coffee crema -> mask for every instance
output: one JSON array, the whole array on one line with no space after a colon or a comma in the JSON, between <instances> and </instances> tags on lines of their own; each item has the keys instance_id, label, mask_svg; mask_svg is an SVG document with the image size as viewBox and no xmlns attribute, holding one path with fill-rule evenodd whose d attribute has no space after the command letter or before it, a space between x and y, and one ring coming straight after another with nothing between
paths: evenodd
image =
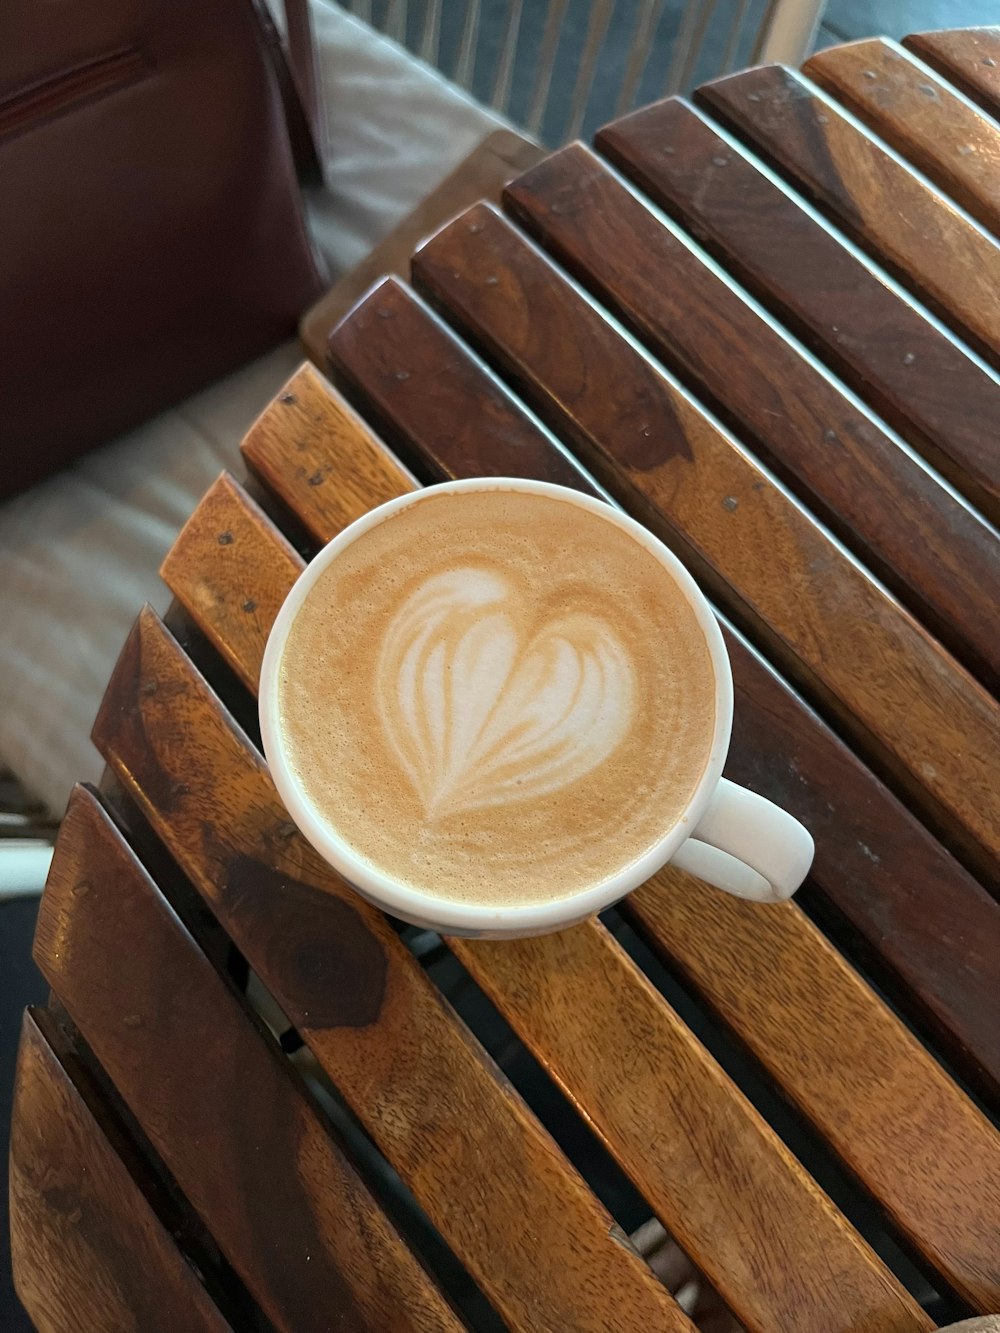
<instances>
[{"instance_id":1,"label":"coffee crema","mask_svg":"<svg viewBox=\"0 0 1000 1333\"><path fill-rule=\"evenodd\" d=\"M279 663L278 712L290 769L316 814L357 856L401 884L446 899L497 906L549 901L602 883L646 853L683 814L708 763L714 732L715 682L711 655L693 609L671 574L651 552L611 521L568 501L520 491L489 489L435 494L397 511L348 545L321 574L294 618Z\"/></svg>"}]
</instances>

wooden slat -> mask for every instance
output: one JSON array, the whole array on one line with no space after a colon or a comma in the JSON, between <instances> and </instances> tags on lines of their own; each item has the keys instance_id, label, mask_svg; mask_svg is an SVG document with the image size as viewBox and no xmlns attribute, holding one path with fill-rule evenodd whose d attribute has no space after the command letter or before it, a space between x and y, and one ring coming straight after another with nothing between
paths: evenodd
<instances>
[{"instance_id":1,"label":"wooden slat","mask_svg":"<svg viewBox=\"0 0 1000 1333\"><path fill-rule=\"evenodd\" d=\"M1000 637L993 623L1000 600L1000 539L990 526L951 493L884 428L768 319L672 224L657 216L582 145L571 145L520 177L507 191L507 205L545 247L643 340L653 352L754 445L754 449L831 525L836 533L991 689L1000 684Z\"/></svg>"},{"instance_id":2,"label":"wooden slat","mask_svg":"<svg viewBox=\"0 0 1000 1333\"><path fill-rule=\"evenodd\" d=\"M1000 1026L995 1022L994 1003L1000 988L1000 908L735 632L724 624L738 698L727 774L790 808L816 835L818 848L810 882L861 934L867 954L878 956L893 972L895 997L934 1027L953 1060L991 1097L1000 1093ZM454 433L449 423L475 419L481 398L502 392L484 369L409 290L389 279L361 303L330 339L339 371L357 398L376 398L394 437L429 451L436 475L469 476L511 473L545 479L550 476L549 454L562 477L564 464L549 435L505 392L501 434ZM406 365L408 379L383 378L383 325L373 322L372 307L392 309L391 366ZM569 484L586 491L593 489L589 475L576 466ZM446 353L450 373L442 385L436 371ZM420 392L419 385L431 383L435 391ZM309 505L310 493L304 491L299 503Z\"/></svg>"},{"instance_id":3,"label":"wooden slat","mask_svg":"<svg viewBox=\"0 0 1000 1333\"><path fill-rule=\"evenodd\" d=\"M329 369L361 403L367 419L374 423L390 446L407 458L417 452L424 471L436 480L446 479L460 459L470 476L487 469L491 475L529 476L556 484L579 487L581 474L571 457L551 435L541 450L526 449L521 428L522 412L484 365L471 362L468 352L425 307L415 319L412 307L419 298L392 276L382 281L327 337ZM474 408L457 415L449 409L457 397L474 401ZM418 353L422 374L407 368ZM592 483L584 488L594 495L602 492ZM399 419L406 420L409 429L399 430Z\"/></svg>"},{"instance_id":4,"label":"wooden slat","mask_svg":"<svg viewBox=\"0 0 1000 1333\"><path fill-rule=\"evenodd\" d=\"M340 276L299 321L299 337L317 366L324 363L326 335L333 326L378 279L389 273L407 274L411 253L420 241L461 210L482 198L498 199L504 183L539 160L545 154L540 146L511 130L497 128L480 141L465 158L386 235L360 261ZM429 0L428 11L434 5L440 14L442 0Z\"/></svg>"},{"instance_id":5,"label":"wooden slat","mask_svg":"<svg viewBox=\"0 0 1000 1333\"><path fill-rule=\"evenodd\" d=\"M566 934L529 941L506 941L496 948L454 940L453 950L584 1110L666 1225L700 1264L749 1330L795 1327L835 1331L858 1321L871 1328L922 1327L917 1310L697 1042L595 919ZM178 541L176 559L190 563L212 557L210 544L196 535L199 509ZM817 1283L817 1264L789 1262L806 1233L824 1257L823 1282ZM214 641L225 632L226 615L214 618L208 602L199 627ZM225 601L232 601L254 585L234 582ZM210 533L219 515L214 506L207 506L206 531ZM685 1109L694 1103L699 1111L693 1120ZM641 1070L633 1063L641 1050Z\"/></svg>"},{"instance_id":6,"label":"wooden slat","mask_svg":"<svg viewBox=\"0 0 1000 1333\"><path fill-rule=\"evenodd\" d=\"M747 903L719 895L669 867L627 900L624 908L670 962L708 993L717 1012L748 1040L756 1055L880 1201L901 1230L976 1310L991 1311L1000 1305L1000 1257L995 1244L1000 1221L1000 1135L884 1007L872 1003L870 993L814 928L796 920L784 904L772 913L765 933ZM810 1024L809 1015L822 1015L804 1041L797 1025ZM810 948L803 950L803 930L814 935Z\"/></svg>"},{"instance_id":7,"label":"wooden slat","mask_svg":"<svg viewBox=\"0 0 1000 1333\"><path fill-rule=\"evenodd\" d=\"M90 790L76 788L63 823L40 912L35 941L35 960L177 1182L274 1326L289 1333L331 1328L458 1331L460 1325L338 1148L308 1097L182 925ZM124 947L108 949L116 938Z\"/></svg>"},{"instance_id":8,"label":"wooden slat","mask_svg":"<svg viewBox=\"0 0 1000 1333\"><path fill-rule=\"evenodd\" d=\"M758 1057L876 1195L899 1227L976 1309L991 1310L1000 1302L1000 1265L995 1244L1000 1217L1000 1136L882 1005L873 1005L862 983L816 932L783 906L770 914L766 931L746 903L720 895L669 867L625 901L625 909L668 959L707 993L717 1011L748 1040ZM814 934L808 949L803 948L803 932Z\"/></svg>"},{"instance_id":9,"label":"wooden slat","mask_svg":"<svg viewBox=\"0 0 1000 1333\"><path fill-rule=\"evenodd\" d=\"M809 58L803 72L873 129L884 140L990 230L1000 231L1000 126L959 95L947 83L895 43L878 37L827 49Z\"/></svg>"},{"instance_id":10,"label":"wooden slat","mask_svg":"<svg viewBox=\"0 0 1000 1333\"><path fill-rule=\"evenodd\" d=\"M456 954L595 1127L673 1235L705 1273L747 1330L804 1329L837 1333L854 1326L870 1330L927 1328L930 1320L893 1279L757 1115L600 924L595 920L557 935L511 942L449 941Z\"/></svg>"},{"instance_id":11,"label":"wooden slat","mask_svg":"<svg viewBox=\"0 0 1000 1333\"><path fill-rule=\"evenodd\" d=\"M605 127L597 137L598 146L672 216L682 223L734 276L836 370L838 374L995 523L1000 522L1000 463L995 446L995 428L1000 416L1000 382L904 298L894 292L828 228L713 129L699 112L675 98Z\"/></svg>"},{"instance_id":12,"label":"wooden slat","mask_svg":"<svg viewBox=\"0 0 1000 1333\"><path fill-rule=\"evenodd\" d=\"M224 1333L229 1327L147 1201L63 1067L31 1012L24 1017L17 1067L10 1149L10 1210L13 1272L17 1292L39 1333L77 1333L81 1330L114 1330L118 1333L144 1333L165 1328L201 1333Z\"/></svg>"},{"instance_id":13,"label":"wooden slat","mask_svg":"<svg viewBox=\"0 0 1000 1333\"><path fill-rule=\"evenodd\" d=\"M827 943L793 902L766 911L726 898L670 870L665 878L626 902L649 900L658 911L662 900L692 927L674 934L648 913L646 925L675 965L688 974L867 1185L872 1188L920 1250L983 1309L997 1302L996 1266L991 1255L1000 1202L996 1189L999 1141L995 1132L910 1034ZM968 881L912 817L886 793L737 637L727 630L738 694L731 773L809 819L816 816L819 847L815 871L818 882L863 919L867 903L870 937L876 948L885 947L887 931L900 927L889 947L913 948L908 968L919 990L921 951L940 988L934 999L942 1012L973 977L966 1001L986 1008L979 1035L997 1063L996 1002L999 931L996 905ZM951 907L925 917L920 895L934 894L951 870L954 907L972 929L959 940L948 936ZM987 1162L989 1176L968 1193L955 1183L955 1161ZM975 933L984 922L989 933L985 953L987 978L976 977ZM521 433L527 454L545 447L527 419ZM974 954L969 969L951 959L967 946ZM971 918L966 915L966 886L978 893ZM920 1164L914 1171L895 1169L901 1158ZM458 399L449 409L460 412L471 405ZM547 1023L544 1001L535 1024ZM761 978L761 986L746 985L749 974ZM853 1040L842 1044L841 1035L849 1027ZM979 1020L965 1015L966 1032ZM817 1004L814 987L828 998Z\"/></svg>"},{"instance_id":14,"label":"wooden slat","mask_svg":"<svg viewBox=\"0 0 1000 1333\"><path fill-rule=\"evenodd\" d=\"M918 1248L979 1308L993 1308L1000 1297L992 1240L1000 1214L996 1180L1000 1167L1000 1137L920 1045L829 945L792 902L772 911L738 903L739 945L732 944L732 900L667 871L668 892L694 904L678 909L691 915L699 943L686 960L669 931L652 926L660 947L673 951L673 963L698 978L699 987L813 1119L830 1143L877 1194ZM594 1050L571 1029L560 1041L558 1018L548 1012L545 988L560 984L534 974L568 964L531 965L533 944L504 942L513 971L487 984L498 1000L511 991L510 1015L539 1052L544 1041L554 1069L583 1105L627 1162L628 1099L641 1096L628 1080L616 1104L614 1083L595 1068L585 1094L580 1064L593 1060ZM493 946L452 944L487 985L486 958ZM905 869L903 850L886 844L875 828L875 844ZM517 984L513 959L522 948L531 980ZM643 1004L634 994L621 1024L630 1030ZM749 954L756 955L752 971L769 980L758 988L746 987ZM833 842L824 872L835 880L840 871ZM821 976L826 1002L814 1003L813 976ZM920 1165L916 1174L893 1167L900 1157ZM955 1161L977 1163L956 1183ZM867 816L873 820L893 807L884 801ZM655 888L646 891L657 908L665 891ZM871 1057L859 1065L858 1051L870 1043ZM743 674L749 655L736 653L737 669ZM499 945L490 966L503 967L504 958ZM609 1012L617 1014L618 999L602 1001ZM850 1027L855 1040L841 1044L843 1028ZM983 1179L974 1182L979 1162L985 1163ZM635 1057L635 1045L622 1041L622 1049ZM814 1078L817 1065L824 1069L822 1081ZM531 1000L533 986L544 992ZM538 948L558 948L557 940ZM757 1012L762 996L766 1012Z\"/></svg>"},{"instance_id":15,"label":"wooden slat","mask_svg":"<svg viewBox=\"0 0 1000 1333\"><path fill-rule=\"evenodd\" d=\"M199 503L198 537L206 542L203 557L196 562L180 558L177 551L187 549L183 534L164 560L160 572L165 582L196 620L209 619L225 628L216 642L221 654L247 687L256 691L267 627L273 622L284 596L275 590L290 585L304 566L304 561L228 473L222 475ZM257 593L232 601L231 588L252 586L263 557L275 565L274 584L263 584ZM260 647L257 657L245 650L249 643ZM267 532L266 541L258 540L261 530Z\"/></svg>"},{"instance_id":16,"label":"wooden slat","mask_svg":"<svg viewBox=\"0 0 1000 1333\"><path fill-rule=\"evenodd\" d=\"M846 557L793 498L769 478L698 406L681 387L628 341L492 208L481 204L437 234L413 259L416 282L512 377L530 404L577 449L611 492L677 551L721 605L752 629L785 670L802 680L856 742L875 756L984 874L994 876L1000 863L1000 793L994 756L1000 741L1000 708L861 567ZM545 308L544 322L526 317L534 308Z\"/></svg>"},{"instance_id":17,"label":"wooden slat","mask_svg":"<svg viewBox=\"0 0 1000 1333\"><path fill-rule=\"evenodd\" d=\"M804 705L741 637L730 631L726 638L734 673L736 717L726 773L733 780L765 794L802 820L814 835L817 851L809 883L863 935L858 948L863 960L882 959L907 981L915 1015L931 1026L950 1058L987 1097L1000 1104L1000 1035L996 998L1000 991L1000 906L866 769L858 758Z\"/></svg>"},{"instance_id":18,"label":"wooden slat","mask_svg":"<svg viewBox=\"0 0 1000 1333\"><path fill-rule=\"evenodd\" d=\"M414 482L408 471L382 449L376 437L344 400L332 397L321 375L308 363L304 363L247 434L242 447L245 461L271 490L290 505L302 491L312 494L308 523L321 523L308 529L313 537L317 537L325 519L330 518L339 526L411 488ZM337 470L335 486L330 480L329 448L342 453L347 465ZM296 460L293 468L284 467L287 440L292 439Z\"/></svg>"},{"instance_id":19,"label":"wooden slat","mask_svg":"<svg viewBox=\"0 0 1000 1333\"><path fill-rule=\"evenodd\" d=\"M633 1251L621 1244L611 1219L449 1008L384 917L361 901L295 833L259 756L154 614L143 612L123 651L95 724L94 740L115 772L391 1163L511 1328L528 1331L669 1329L692 1331L687 1319ZM272 572L263 566L256 586Z\"/></svg>"},{"instance_id":20,"label":"wooden slat","mask_svg":"<svg viewBox=\"0 0 1000 1333\"><path fill-rule=\"evenodd\" d=\"M992 26L931 32L911 35L904 39L904 45L945 77L992 116L1000 119L1000 26Z\"/></svg>"},{"instance_id":21,"label":"wooden slat","mask_svg":"<svg viewBox=\"0 0 1000 1333\"><path fill-rule=\"evenodd\" d=\"M994 364L1000 363L1000 310L993 296L1000 282L1000 244L907 166L875 142L800 76L780 66L764 66L699 87L695 97L722 119L799 188L841 228Z\"/></svg>"}]
</instances>

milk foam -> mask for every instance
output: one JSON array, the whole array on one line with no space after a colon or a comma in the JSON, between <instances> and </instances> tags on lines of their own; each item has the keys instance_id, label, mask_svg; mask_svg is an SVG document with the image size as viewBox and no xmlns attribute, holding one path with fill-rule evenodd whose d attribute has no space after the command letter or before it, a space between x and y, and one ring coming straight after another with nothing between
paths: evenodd
<instances>
[{"instance_id":1,"label":"milk foam","mask_svg":"<svg viewBox=\"0 0 1000 1333\"><path fill-rule=\"evenodd\" d=\"M601 882L644 854L683 813L708 761L714 734L714 672L703 632L685 595L653 554L615 524L572 503L534 494L498 490L430 495L365 532L320 574L290 628L279 668L278 705L289 764L312 807L357 854L391 878L437 896L465 901L511 903L551 900Z\"/></svg>"},{"instance_id":2,"label":"milk foam","mask_svg":"<svg viewBox=\"0 0 1000 1333\"><path fill-rule=\"evenodd\" d=\"M554 617L531 635L523 592L498 571L467 565L431 576L412 590L386 629L376 669L376 695L382 727L419 796L428 820L474 809L537 798L576 781L606 759L626 735L633 716L635 693L634 671L626 651L611 625L582 611Z\"/></svg>"}]
</instances>

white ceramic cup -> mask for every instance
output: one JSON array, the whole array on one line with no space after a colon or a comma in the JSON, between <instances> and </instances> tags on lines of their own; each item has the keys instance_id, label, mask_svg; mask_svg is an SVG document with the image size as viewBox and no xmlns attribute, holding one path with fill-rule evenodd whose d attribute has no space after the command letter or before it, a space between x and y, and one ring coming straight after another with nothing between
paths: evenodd
<instances>
[{"instance_id":1,"label":"white ceramic cup","mask_svg":"<svg viewBox=\"0 0 1000 1333\"><path fill-rule=\"evenodd\" d=\"M768 800L721 777L730 741L733 707L732 667L712 608L680 561L643 526L603 501L555 485L513 478L479 478L436 485L392 500L359 518L322 549L297 580L274 621L264 655L259 692L259 709L263 746L275 785L294 823L322 856L367 899L398 918L448 934L497 938L541 934L576 924L617 901L669 863L729 893L763 903L788 899L802 882L813 860L813 839L800 822ZM715 725L710 757L689 805L646 854L615 875L561 898L522 905L458 902L416 890L378 870L338 835L334 822L318 812L303 791L288 763L277 704L280 661L292 622L321 574L360 536L401 509L435 494L488 490L511 490L546 496L589 511L626 532L658 559L686 596L705 635L715 674Z\"/></svg>"}]
</instances>

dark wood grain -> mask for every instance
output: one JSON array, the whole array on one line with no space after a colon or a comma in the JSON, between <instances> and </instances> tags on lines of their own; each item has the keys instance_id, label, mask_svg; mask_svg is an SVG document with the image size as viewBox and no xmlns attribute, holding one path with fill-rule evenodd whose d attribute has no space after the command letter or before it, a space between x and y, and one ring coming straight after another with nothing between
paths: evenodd
<instances>
[{"instance_id":1,"label":"dark wood grain","mask_svg":"<svg viewBox=\"0 0 1000 1333\"><path fill-rule=\"evenodd\" d=\"M941 74L996 119L1000 118L1000 25L913 34L904 39L904 45Z\"/></svg>"},{"instance_id":2,"label":"dark wood grain","mask_svg":"<svg viewBox=\"0 0 1000 1333\"><path fill-rule=\"evenodd\" d=\"M1000 601L1000 539L990 526L938 482L908 450L761 312L672 225L656 215L583 145L571 145L516 180L506 192L507 207L566 268L642 338L646 345L733 426L862 559L992 690L1000 681L1000 637L994 623Z\"/></svg>"},{"instance_id":3,"label":"dark wood grain","mask_svg":"<svg viewBox=\"0 0 1000 1333\"><path fill-rule=\"evenodd\" d=\"M567 933L529 941L506 941L494 948L454 939L452 949L592 1122L660 1217L707 1274L749 1331L791 1326L836 1330L859 1320L872 1329L920 1326L916 1310L721 1071L596 920ZM244 565L228 563L226 594L201 603L199 626L214 643L228 631L227 606L238 602L254 584L239 582ZM197 535L201 506L175 546L175 559L184 565L210 558L210 542ZM793 1266L783 1258L799 1247L804 1234L817 1250ZM204 506L204 533L211 534L223 513L215 501ZM259 539L262 570L269 568L264 524ZM250 663L260 650L238 636ZM836 1269L833 1298L825 1276ZM226 503L235 510L239 499L230 493ZM338 459L330 453L334 479Z\"/></svg>"},{"instance_id":4,"label":"dark wood grain","mask_svg":"<svg viewBox=\"0 0 1000 1333\"><path fill-rule=\"evenodd\" d=\"M77 788L63 822L36 929L35 960L174 1177L276 1329L291 1330L458 1330L460 1325L345 1158L302 1088L179 921L91 792ZM109 940L128 940L128 947L108 951Z\"/></svg>"},{"instance_id":5,"label":"dark wood grain","mask_svg":"<svg viewBox=\"0 0 1000 1333\"><path fill-rule=\"evenodd\" d=\"M995 523L1000 522L1000 463L995 446L996 421L1000 420L1000 382L914 306L888 286L824 224L806 210L745 154L720 136L701 114L680 99L669 99L606 127L597 135L598 146L672 216L684 225L742 284L824 360L895 429Z\"/></svg>"},{"instance_id":6,"label":"dark wood grain","mask_svg":"<svg viewBox=\"0 0 1000 1333\"><path fill-rule=\"evenodd\" d=\"M327 340L328 361L334 377L380 431L390 446L404 457L418 458L424 472L438 481L447 478L460 459L467 475L512 475L580 488L582 475L572 458L550 434L539 449L534 446L534 435L521 429L524 413L485 365L471 360L468 350L417 296L394 277L379 282L330 333ZM469 404L465 411L451 410L457 399ZM602 494L593 482L583 484L592 494Z\"/></svg>"},{"instance_id":7,"label":"dark wood grain","mask_svg":"<svg viewBox=\"0 0 1000 1333\"><path fill-rule=\"evenodd\" d=\"M871 754L982 874L1000 883L1000 795L994 758L1000 743L1000 707L879 585L819 528L809 514L702 411L682 387L627 340L492 208L481 204L437 234L414 259L414 278L448 316L511 377L532 407L575 448L612 494L676 550L717 601L754 634L783 669L801 682L864 752ZM544 323L534 318L535 309L545 309Z\"/></svg>"},{"instance_id":8,"label":"dark wood grain","mask_svg":"<svg viewBox=\"0 0 1000 1333\"><path fill-rule=\"evenodd\" d=\"M845 117L837 106L797 74L780 66L764 66L701 86L695 96L808 196L814 204L994 364L1000 363L1000 308L993 297L1000 280L1000 245L929 184Z\"/></svg>"},{"instance_id":9,"label":"dark wood grain","mask_svg":"<svg viewBox=\"0 0 1000 1333\"><path fill-rule=\"evenodd\" d=\"M992 232L1000 231L1000 126L955 92L948 83L895 43L878 37L827 49L812 56L803 67L803 72L846 107Z\"/></svg>"},{"instance_id":10,"label":"dark wood grain","mask_svg":"<svg viewBox=\"0 0 1000 1333\"><path fill-rule=\"evenodd\" d=\"M361 900L309 847L290 823L260 757L154 614L147 609L130 635L95 723L95 741L123 785L204 897L389 1161L512 1329L561 1333L567 1328L626 1333L642 1327L692 1332L690 1323L635 1253L620 1243L612 1220L447 1005L384 917ZM268 565L257 576L265 582L272 572Z\"/></svg>"},{"instance_id":11,"label":"dark wood grain","mask_svg":"<svg viewBox=\"0 0 1000 1333\"><path fill-rule=\"evenodd\" d=\"M10 1211L13 1273L17 1292L39 1333L78 1333L82 1330L113 1330L117 1333L152 1333L156 1330L184 1330L193 1333L224 1333L229 1327L133 1179L99 1122L66 1072L31 1012L24 1017L17 1066L10 1148Z\"/></svg>"},{"instance_id":12,"label":"dark wood grain","mask_svg":"<svg viewBox=\"0 0 1000 1333\"><path fill-rule=\"evenodd\" d=\"M727 774L793 810L819 837L810 887L852 922L868 955L878 958L880 977L907 1011L930 1023L951 1057L974 1083L992 1097L1000 1090L1000 1029L994 1020L994 998L1000 989L1000 907L741 638L724 623L738 699ZM475 418L480 393L496 393L496 383L455 339L450 348L454 369L444 388L431 395L411 394L386 384L381 392L395 431L408 434L411 449L431 440L437 467L456 478L509 471L511 459L520 458L525 475L545 478L552 437L508 395L505 411L507 454L478 449L475 436L455 438L447 422ZM433 379L437 361L426 309L407 289L394 285L377 299L391 298L400 341L407 342L411 379ZM336 337L343 373L366 385L375 353L368 356L362 336ZM344 323L369 328L370 302L364 302ZM573 485L586 491L593 487L589 475L577 466ZM312 492L302 490L299 511L305 519Z\"/></svg>"}]
</instances>

